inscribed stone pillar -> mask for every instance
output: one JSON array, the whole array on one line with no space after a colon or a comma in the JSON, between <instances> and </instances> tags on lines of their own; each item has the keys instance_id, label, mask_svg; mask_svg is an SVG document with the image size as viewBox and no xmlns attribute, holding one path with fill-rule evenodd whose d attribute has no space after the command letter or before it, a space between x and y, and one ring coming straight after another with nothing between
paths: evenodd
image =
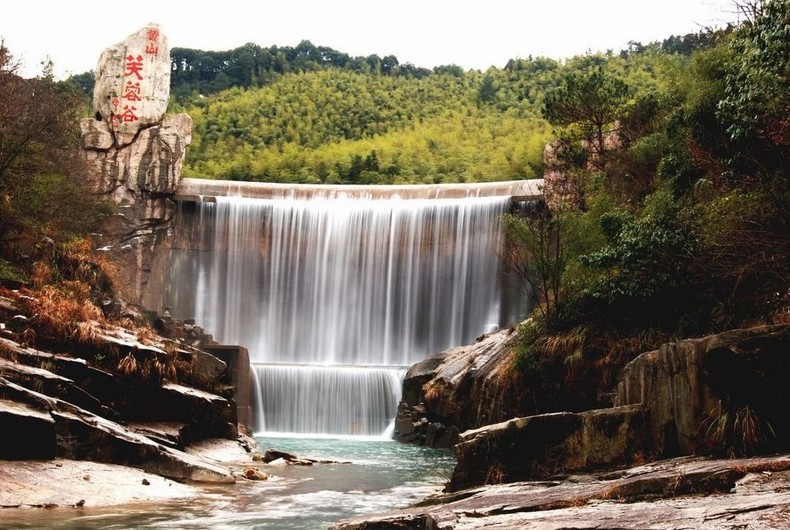
<instances>
[{"instance_id":1,"label":"inscribed stone pillar","mask_svg":"<svg viewBox=\"0 0 790 530\"><path fill-rule=\"evenodd\" d=\"M96 119L106 122L114 137L115 146L119 148L131 143L140 129L159 123L163 118L168 104L170 85L171 62L168 43L157 24L149 24L124 40L104 50L100 57L95 72L95 84L93 105Z\"/></svg>"}]
</instances>

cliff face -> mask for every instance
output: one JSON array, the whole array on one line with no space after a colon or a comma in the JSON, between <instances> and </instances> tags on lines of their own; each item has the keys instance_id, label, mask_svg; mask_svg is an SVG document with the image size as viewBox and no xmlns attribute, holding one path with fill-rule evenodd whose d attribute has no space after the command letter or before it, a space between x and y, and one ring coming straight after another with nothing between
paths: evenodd
<instances>
[{"instance_id":1,"label":"cliff face","mask_svg":"<svg viewBox=\"0 0 790 530\"><path fill-rule=\"evenodd\" d=\"M94 117L81 120L81 147L91 169L88 177L94 191L116 205L116 212L106 224L101 245L123 272L120 276L126 280L125 295L138 302L142 288L147 281L156 243L163 239L174 212L174 204L171 200L180 182L182 165L187 147L191 141L192 119L185 114L166 115L169 93L171 63L167 39L153 23L103 51L95 71Z\"/></svg>"}]
</instances>

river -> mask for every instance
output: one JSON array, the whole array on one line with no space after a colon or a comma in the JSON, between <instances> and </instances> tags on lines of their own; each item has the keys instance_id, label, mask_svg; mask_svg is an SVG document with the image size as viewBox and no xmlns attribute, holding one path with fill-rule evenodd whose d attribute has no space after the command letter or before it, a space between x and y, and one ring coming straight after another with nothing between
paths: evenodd
<instances>
[{"instance_id":1,"label":"river","mask_svg":"<svg viewBox=\"0 0 790 530\"><path fill-rule=\"evenodd\" d=\"M373 438L304 438L256 438L260 451L276 449L319 460L331 460L339 463L304 466L273 466L263 469L273 477L266 481L239 481L236 485L223 487L208 487L200 498L153 504L103 508L10 509L0 512L0 529L62 529L77 530L120 529L315 530L327 528L338 520L366 513L378 513L408 505L438 491L447 480L454 464L454 458L449 451L426 448Z\"/></svg>"}]
</instances>

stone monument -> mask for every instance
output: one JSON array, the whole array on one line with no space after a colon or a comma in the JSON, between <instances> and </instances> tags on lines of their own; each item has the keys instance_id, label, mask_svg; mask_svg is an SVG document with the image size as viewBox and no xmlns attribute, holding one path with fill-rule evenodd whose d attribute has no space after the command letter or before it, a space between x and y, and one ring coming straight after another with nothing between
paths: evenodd
<instances>
[{"instance_id":1,"label":"stone monument","mask_svg":"<svg viewBox=\"0 0 790 530\"><path fill-rule=\"evenodd\" d=\"M167 39L157 24L150 24L103 51L96 67L92 117L81 120L81 146L89 165L89 177L93 191L113 202L118 209L105 228L103 246L123 269L123 277L129 281L124 294L137 301L147 275L157 240L164 237L174 212L173 196L179 184L185 151L191 140L192 119L186 114L166 115L170 89L171 60Z\"/></svg>"}]
</instances>

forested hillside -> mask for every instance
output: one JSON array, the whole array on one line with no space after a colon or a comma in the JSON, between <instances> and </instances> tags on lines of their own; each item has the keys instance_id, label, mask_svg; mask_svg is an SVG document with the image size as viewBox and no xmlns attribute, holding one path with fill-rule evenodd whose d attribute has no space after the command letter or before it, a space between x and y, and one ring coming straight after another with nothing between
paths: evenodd
<instances>
[{"instance_id":1,"label":"forested hillside","mask_svg":"<svg viewBox=\"0 0 790 530\"><path fill-rule=\"evenodd\" d=\"M481 72L448 65L428 70L397 62L397 57L355 57L305 41L294 48L262 48L252 43L226 53L173 48L173 110L188 112L194 120L194 138L184 171L185 176L222 179L312 183L429 183L507 180L542 176L543 148L552 137L552 127L541 114L546 94L557 90L566 74L598 68L628 84L631 96L668 85L688 68L690 52L713 45L719 35L704 32L645 45L637 43L618 53L578 56L562 63L546 58L511 59L505 66Z\"/></svg>"}]
</instances>

